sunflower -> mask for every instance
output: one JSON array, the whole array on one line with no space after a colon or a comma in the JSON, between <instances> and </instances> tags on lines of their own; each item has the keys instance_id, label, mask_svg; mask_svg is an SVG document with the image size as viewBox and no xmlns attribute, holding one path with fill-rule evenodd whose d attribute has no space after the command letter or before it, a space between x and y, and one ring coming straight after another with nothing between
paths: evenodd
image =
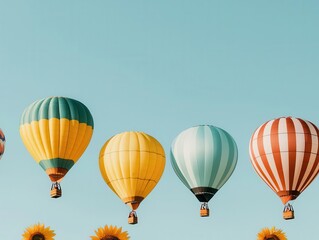
<instances>
[{"instance_id":1,"label":"sunflower","mask_svg":"<svg viewBox=\"0 0 319 240\"><path fill-rule=\"evenodd\" d=\"M95 232L96 236L91 236L91 240L129 240L130 238L127 232L122 232L122 228L118 228L115 226L108 226L106 225L103 227L98 228Z\"/></svg>"},{"instance_id":2,"label":"sunflower","mask_svg":"<svg viewBox=\"0 0 319 240\"><path fill-rule=\"evenodd\" d=\"M274 227L270 228L265 228L260 231L257 236L257 240L287 240L287 238L285 234L282 230L278 229L277 229Z\"/></svg>"},{"instance_id":3,"label":"sunflower","mask_svg":"<svg viewBox=\"0 0 319 240\"><path fill-rule=\"evenodd\" d=\"M22 236L23 237L22 240L54 240L54 238L53 238L55 235L54 231L49 228L51 227L45 227L44 224L36 224L26 228L26 229Z\"/></svg>"}]
</instances>

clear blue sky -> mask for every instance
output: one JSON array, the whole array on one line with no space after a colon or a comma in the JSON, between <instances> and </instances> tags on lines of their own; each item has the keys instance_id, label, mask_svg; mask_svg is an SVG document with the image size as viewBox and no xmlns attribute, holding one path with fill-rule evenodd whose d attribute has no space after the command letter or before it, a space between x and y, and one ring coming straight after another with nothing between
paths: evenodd
<instances>
[{"instance_id":1,"label":"clear blue sky","mask_svg":"<svg viewBox=\"0 0 319 240\"><path fill-rule=\"evenodd\" d=\"M286 222L282 219L281 212L283 207L280 201L255 173L250 163L248 151L248 142L253 131L261 124L270 119L289 115L303 118L319 125L318 91L319 87L319 2L315 0L300 1L290 0L231 0L215 1L163 0L159 1L59 0L52 1L20 0L0 0L0 70L1 108L0 125L7 138L6 151L0 163L0 240L19 240L26 226L39 222L49 225L56 233L56 240L75 240L88 239L98 227L107 224L121 226L129 232L132 240L180 240L201 239L244 240L255 239L260 228L275 226L284 230L289 240L312 239L317 235L319 185L318 178L294 203L296 220ZM90 109L95 121L95 129L91 143L80 160L71 170L62 182L63 196L59 199L50 199L49 194L50 182L44 171L35 163L23 145L19 133L19 120L24 108L34 101L48 96L67 96L81 101ZM223 128L233 136L237 143L239 151L238 165L230 179L210 202L211 218L199 218L199 203L177 178L170 165L169 152L171 142L180 131L198 124L210 124ZM167 159L165 171L161 181L139 208L139 225L127 225L128 208L108 188L100 175L97 162L100 149L106 140L114 134L130 130L143 131L157 138L165 148Z\"/></svg>"}]
</instances>

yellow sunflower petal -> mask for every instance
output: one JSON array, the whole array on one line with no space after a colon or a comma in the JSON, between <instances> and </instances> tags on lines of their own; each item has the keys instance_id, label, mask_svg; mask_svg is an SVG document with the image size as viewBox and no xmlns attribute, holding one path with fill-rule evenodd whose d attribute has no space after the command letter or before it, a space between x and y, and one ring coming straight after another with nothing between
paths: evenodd
<instances>
[{"instance_id":1,"label":"yellow sunflower petal","mask_svg":"<svg viewBox=\"0 0 319 240\"><path fill-rule=\"evenodd\" d=\"M91 236L91 240L102 240L108 238L106 237L111 237L116 238L119 240L129 240L130 238L127 232L122 232L122 228L118 228L115 226L109 225L111 226L106 225L103 227L98 228L95 232L96 236Z\"/></svg>"}]
</instances>

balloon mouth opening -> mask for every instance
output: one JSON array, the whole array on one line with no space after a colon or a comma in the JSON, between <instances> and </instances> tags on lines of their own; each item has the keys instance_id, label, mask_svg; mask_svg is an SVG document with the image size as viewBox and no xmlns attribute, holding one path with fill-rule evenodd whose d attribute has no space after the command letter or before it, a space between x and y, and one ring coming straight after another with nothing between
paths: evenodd
<instances>
[{"instance_id":1,"label":"balloon mouth opening","mask_svg":"<svg viewBox=\"0 0 319 240\"><path fill-rule=\"evenodd\" d=\"M63 174L50 174L49 177L52 182L60 182L64 176Z\"/></svg>"},{"instance_id":2,"label":"balloon mouth opening","mask_svg":"<svg viewBox=\"0 0 319 240\"><path fill-rule=\"evenodd\" d=\"M63 177L65 176L68 171L67 169L63 168L48 168L47 170L46 168L46 172L52 182L58 182L62 181Z\"/></svg>"},{"instance_id":3,"label":"balloon mouth opening","mask_svg":"<svg viewBox=\"0 0 319 240\"><path fill-rule=\"evenodd\" d=\"M191 191L196 197L200 202L209 202L210 200L215 194L218 190L210 187L197 187L190 189Z\"/></svg>"},{"instance_id":4,"label":"balloon mouth opening","mask_svg":"<svg viewBox=\"0 0 319 240\"><path fill-rule=\"evenodd\" d=\"M135 197L130 197L123 199L124 203L128 205L132 210L136 210L139 206L140 204L144 199L144 197L138 196L133 196Z\"/></svg>"},{"instance_id":5,"label":"balloon mouth opening","mask_svg":"<svg viewBox=\"0 0 319 240\"><path fill-rule=\"evenodd\" d=\"M283 204L287 204L290 201L295 200L300 194L300 192L295 190L291 191L278 191L277 194L280 198Z\"/></svg>"}]
</instances>

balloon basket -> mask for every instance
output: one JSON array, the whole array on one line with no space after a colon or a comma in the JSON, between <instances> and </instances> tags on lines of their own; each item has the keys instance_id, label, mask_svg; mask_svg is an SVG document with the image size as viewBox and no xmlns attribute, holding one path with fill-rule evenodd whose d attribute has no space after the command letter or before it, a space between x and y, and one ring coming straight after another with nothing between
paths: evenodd
<instances>
[{"instance_id":1,"label":"balloon basket","mask_svg":"<svg viewBox=\"0 0 319 240\"><path fill-rule=\"evenodd\" d=\"M209 209L208 204L209 203L205 202L201 204L200 211L200 216L203 217L208 217L209 215Z\"/></svg>"},{"instance_id":2,"label":"balloon basket","mask_svg":"<svg viewBox=\"0 0 319 240\"><path fill-rule=\"evenodd\" d=\"M286 220L294 219L294 210L292 206L292 205L289 204L285 206L283 212L283 218Z\"/></svg>"},{"instance_id":3,"label":"balloon basket","mask_svg":"<svg viewBox=\"0 0 319 240\"><path fill-rule=\"evenodd\" d=\"M209 215L209 209L200 209L200 216L203 217L208 217Z\"/></svg>"},{"instance_id":4,"label":"balloon basket","mask_svg":"<svg viewBox=\"0 0 319 240\"><path fill-rule=\"evenodd\" d=\"M283 218L286 220L294 219L294 211L285 211L287 212L283 212Z\"/></svg>"},{"instance_id":5,"label":"balloon basket","mask_svg":"<svg viewBox=\"0 0 319 240\"><path fill-rule=\"evenodd\" d=\"M50 194L51 198L58 198L62 196L62 190L59 183L53 183L51 187L51 189Z\"/></svg>"},{"instance_id":6,"label":"balloon basket","mask_svg":"<svg viewBox=\"0 0 319 240\"><path fill-rule=\"evenodd\" d=\"M130 212L128 219L128 223L131 224L137 224L138 222L138 218L135 211L131 211L133 212Z\"/></svg>"}]
</instances>

